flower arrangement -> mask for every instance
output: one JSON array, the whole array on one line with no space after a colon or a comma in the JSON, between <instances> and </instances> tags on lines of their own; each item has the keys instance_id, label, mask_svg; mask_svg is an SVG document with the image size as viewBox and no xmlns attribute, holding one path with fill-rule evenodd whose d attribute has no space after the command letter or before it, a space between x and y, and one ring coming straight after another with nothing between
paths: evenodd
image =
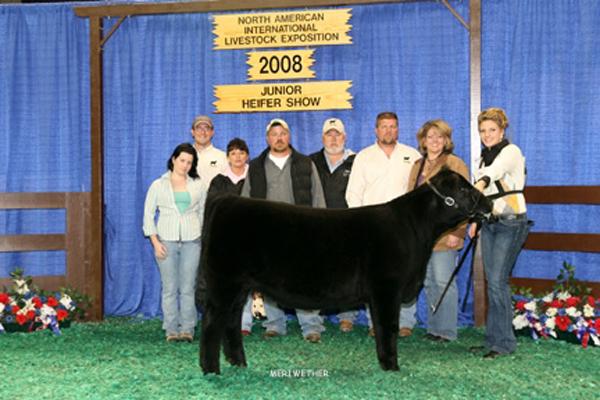
<instances>
[{"instance_id":1,"label":"flower arrangement","mask_svg":"<svg viewBox=\"0 0 600 400\"><path fill-rule=\"evenodd\" d=\"M548 337L559 338L569 334L574 335L584 348L591 343L600 347L600 298L594 298L591 294L591 289L584 287L574 278L575 267L565 261L552 292L540 298L532 296L529 289L513 295L514 309L513 325L517 331L529 328L532 336L536 340L542 337Z\"/></svg>"},{"instance_id":2,"label":"flower arrangement","mask_svg":"<svg viewBox=\"0 0 600 400\"><path fill-rule=\"evenodd\" d=\"M25 276L22 269L17 268L10 274L13 284L10 289L3 288L0 292L0 334L6 331L5 326L23 327L28 331L50 328L54 334L61 335L60 325L82 317L86 314L82 306L90 303L89 298L76 292L74 289L62 288L57 292L49 292L41 290L33 284L31 276Z\"/></svg>"}]
</instances>

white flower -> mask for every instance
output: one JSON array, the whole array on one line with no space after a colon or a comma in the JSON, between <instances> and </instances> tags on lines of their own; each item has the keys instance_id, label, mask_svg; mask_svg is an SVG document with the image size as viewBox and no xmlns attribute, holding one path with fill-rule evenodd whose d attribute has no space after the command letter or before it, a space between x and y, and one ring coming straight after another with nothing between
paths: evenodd
<instances>
[{"instance_id":1,"label":"white flower","mask_svg":"<svg viewBox=\"0 0 600 400\"><path fill-rule=\"evenodd\" d=\"M535 301L530 301L524 305L524 308L529 311L534 312L536 311L537 305Z\"/></svg>"},{"instance_id":2,"label":"white flower","mask_svg":"<svg viewBox=\"0 0 600 400\"><path fill-rule=\"evenodd\" d=\"M5 308L5 304L4 303L0 303L0 314L2 313Z\"/></svg>"},{"instance_id":3,"label":"white flower","mask_svg":"<svg viewBox=\"0 0 600 400\"><path fill-rule=\"evenodd\" d=\"M546 314L549 317L554 317L557 313L557 309L553 307L551 307L547 309Z\"/></svg>"},{"instance_id":4,"label":"white flower","mask_svg":"<svg viewBox=\"0 0 600 400\"><path fill-rule=\"evenodd\" d=\"M548 294L542 298L542 302L543 301L547 303L551 303L554 298L553 293L550 293Z\"/></svg>"},{"instance_id":5,"label":"white flower","mask_svg":"<svg viewBox=\"0 0 600 400\"><path fill-rule=\"evenodd\" d=\"M564 301L571 297L570 293L565 291L566 292L560 292L557 296L558 299Z\"/></svg>"},{"instance_id":6,"label":"white flower","mask_svg":"<svg viewBox=\"0 0 600 400\"><path fill-rule=\"evenodd\" d=\"M70 296L66 294L62 293L61 296L60 302L67 310L71 311L75 308L73 304L73 302Z\"/></svg>"},{"instance_id":7,"label":"white flower","mask_svg":"<svg viewBox=\"0 0 600 400\"><path fill-rule=\"evenodd\" d=\"M594 307L590 306L589 304L585 304L583 308L583 313L584 317L589 318L590 318L594 316Z\"/></svg>"},{"instance_id":8,"label":"white flower","mask_svg":"<svg viewBox=\"0 0 600 400\"><path fill-rule=\"evenodd\" d=\"M46 304L45 304L40 308L41 317L44 317L52 315L56 315L56 310Z\"/></svg>"},{"instance_id":9,"label":"white flower","mask_svg":"<svg viewBox=\"0 0 600 400\"><path fill-rule=\"evenodd\" d=\"M553 318L548 318L545 323L545 324L548 329L553 331L554 330L556 325L555 324L555 319Z\"/></svg>"},{"instance_id":10,"label":"white flower","mask_svg":"<svg viewBox=\"0 0 600 400\"><path fill-rule=\"evenodd\" d=\"M14 281L16 288L16 292L20 295L24 295L28 293L29 291L29 289L27 285L25 280L21 279L15 279Z\"/></svg>"},{"instance_id":11,"label":"white flower","mask_svg":"<svg viewBox=\"0 0 600 400\"><path fill-rule=\"evenodd\" d=\"M25 300L25 304L22 308L23 313L27 313L26 312L31 310L35 310L35 305L33 302L33 298L32 298Z\"/></svg>"},{"instance_id":12,"label":"white flower","mask_svg":"<svg viewBox=\"0 0 600 400\"><path fill-rule=\"evenodd\" d=\"M520 314L522 315L519 315L513 319L513 326L518 330L522 329L529 326L529 322L524 314Z\"/></svg>"},{"instance_id":13,"label":"white flower","mask_svg":"<svg viewBox=\"0 0 600 400\"><path fill-rule=\"evenodd\" d=\"M579 311L574 307L567 307L565 311L567 315L571 316L572 317L577 317L581 316L581 312Z\"/></svg>"}]
</instances>

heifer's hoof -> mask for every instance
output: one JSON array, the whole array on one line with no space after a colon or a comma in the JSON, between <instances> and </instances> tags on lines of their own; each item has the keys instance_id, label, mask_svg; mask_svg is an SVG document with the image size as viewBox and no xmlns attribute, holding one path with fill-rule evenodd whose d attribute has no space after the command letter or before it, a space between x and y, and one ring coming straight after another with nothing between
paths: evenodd
<instances>
[{"instance_id":1,"label":"heifer's hoof","mask_svg":"<svg viewBox=\"0 0 600 400\"><path fill-rule=\"evenodd\" d=\"M219 370L215 371L211 371L203 370L204 375L212 374L219 375L220 375L220 371Z\"/></svg>"},{"instance_id":2,"label":"heifer's hoof","mask_svg":"<svg viewBox=\"0 0 600 400\"><path fill-rule=\"evenodd\" d=\"M220 367L218 363L214 363L202 362L201 360L200 366L205 376L206 375L212 373L219 375L220 373Z\"/></svg>"},{"instance_id":3,"label":"heifer's hoof","mask_svg":"<svg viewBox=\"0 0 600 400\"><path fill-rule=\"evenodd\" d=\"M388 371L399 371L399 369L397 361L393 360L389 360L381 361L380 359L380 365L383 370Z\"/></svg>"},{"instance_id":4,"label":"heifer's hoof","mask_svg":"<svg viewBox=\"0 0 600 400\"><path fill-rule=\"evenodd\" d=\"M392 366L385 366L383 365L381 366L384 371L399 371L399 369L398 365Z\"/></svg>"},{"instance_id":5,"label":"heifer's hoof","mask_svg":"<svg viewBox=\"0 0 600 400\"><path fill-rule=\"evenodd\" d=\"M213 374L218 375L220 374L220 370L219 366L207 366L201 365L201 368L204 374L204 375Z\"/></svg>"},{"instance_id":6,"label":"heifer's hoof","mask_svg":"<svg viewBox=\"0 0 600 400\"><path fill-rule=\"evenodd\" d=\"M227 358L227 360L231 365L244 368L247 367L247 364L245 360L236 360L232 358Z\"/></svg>"}]
</instances>

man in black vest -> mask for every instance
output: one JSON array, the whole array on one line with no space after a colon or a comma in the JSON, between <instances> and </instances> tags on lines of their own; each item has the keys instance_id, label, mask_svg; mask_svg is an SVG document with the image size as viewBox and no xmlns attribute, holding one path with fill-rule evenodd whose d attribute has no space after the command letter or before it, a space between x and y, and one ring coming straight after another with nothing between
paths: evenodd
<instances>
[{"instance_id":1,"label":"man in black vest","mask_svg":"<svg viewBox=\"0 0 600 400\"><path fill-rule=\"evenodd\" d=\"M346 136L345 128L343 123L340 119L334 118L330 118L324 121L322 132L323 149L310 155L318 170L325 196L327 208L349 208L345 198L345 194L351 170L355 155L351 150L345 148ZM357 311L346 311L339 314L340 328L343 332L350 332L353 328L353 322L357 314Z\"/></svg>"},{"instance_id":2,"label":"man in black vest","mask_svg":"<svg viewBox=\"0 0 600 400\"><path fill-rule=\"evenodd\" d=\"M290 131L286 122L281 119L273 119L268 125L266 131L266 139L268 146L259 156L250 162L247 178L242 189L242 196L283 202L293 204L325 208L325 202L323 191L317 170L310 158L296 151L290 144ZM323 320L318 310L295 310L305 339L310 342L315 343L320 341L320 333L324 331ZM264 303L267 321L262 324L266 328L265 337L273 337L286 334L287 329L285 313L273 302L265 296Z\"/></svg>"}]
</instances>

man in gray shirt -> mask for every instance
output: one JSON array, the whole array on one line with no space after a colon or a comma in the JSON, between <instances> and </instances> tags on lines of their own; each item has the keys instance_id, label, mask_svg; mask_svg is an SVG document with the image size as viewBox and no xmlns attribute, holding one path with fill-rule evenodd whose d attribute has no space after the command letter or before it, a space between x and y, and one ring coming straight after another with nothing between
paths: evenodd
<instances>
[{"instance_id":1,"label":"man in gray shirt","mask_svg":"<svg viewBox=\"0 0 600 400\"><path fill-rule=\"evenodd\" d=\"M251 161L246 180L242 189L242 196L246 197L259 198L293 204L324 208L325 202L323 191L316 167L308 157L296 151L290 144L290 131L286 122L281 119L273 119L268 125L266 131L266 139L268 146L259 156ZM315 343L320 341L320 333L324 331L323 320L318 310L295 310L301 327L303 336L307 341ZM285 313L271 300L265 296L264 304L268 320L262 324L266 328L265 337L273 337L286 334L287 329Z\"/></svg>"}]
</instances>

